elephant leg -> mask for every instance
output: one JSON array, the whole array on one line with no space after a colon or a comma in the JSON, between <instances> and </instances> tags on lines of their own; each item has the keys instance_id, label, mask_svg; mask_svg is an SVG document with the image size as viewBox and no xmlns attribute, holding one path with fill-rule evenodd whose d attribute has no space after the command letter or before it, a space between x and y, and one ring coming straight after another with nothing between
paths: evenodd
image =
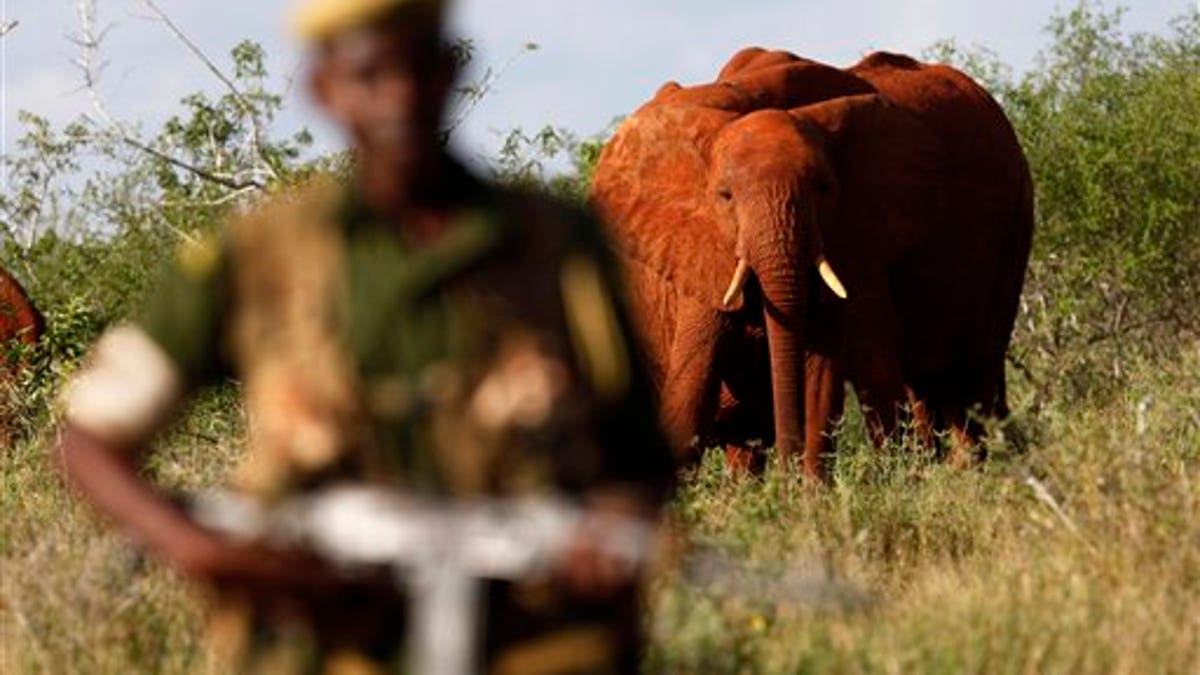
<instances>
[{"instance_id":1,"label":"elephant leg","mask_svg":"<svg viewBox=\"0 0 1200 675\"><path fill-rule=\"evenodd\" d=\"M662 421L675 447L680 449L680 456L687 463L695 462L702 451L702 443L716 412L720 388L717 366L717 349L724 322L720 312L697 304L689 307L681 307L672 341L662 396Z\"/></svg>"},{"instance_id":2,"label":"elephant leg","mask_svg":"<svg viewBox=\"0 0 1200 675\"><path fill-rule=\"evenodd\" d=\"M803 459L803 471L807 477L823 481L828 479L828 468L823 460L832 453L832 441L830 437L832 426L841 416L844 408L844 377L836 360L827 355L810 351L805 358L805 381L806 385L805 402L806 415L805 424L805 445Z\"/></svg>"},{"instance_id":3,"label":"elephant leg","mask_svg":"<svg viewBox=\"0 0 1200 675\"><path fill-rule=\"evenodd\" d=\"M982 460L985 452L981 439L985 430L980 418L1001 417L1007 414L1007 406L1005 400L1005 383L1003 379L1003 361L998 368L979 369L967 368L956 378L956 387L948 389L954 393L943 404L939 412L949 436L945 456L950 465L965 467Z\"/></svg>"},{"instance_id":4,"label":"elephant leg","mask_svg":"<svg viewBox=\"0 0 1200 675\"><path fill-rule=\"evenodd\" d=\"M976 424L972 422L964 409L960 405L943 410L943 416L949 429L949 447L946 454L946 460L951 466L965 468L974 464L980 459L979 432Z\"/></svg>"},{"instance_id":5,"label":"elephant leg","mask_svg":"<svg viewBox=\"0 0 1200 675\"><path fill-rule=\"evenodd\" d=\"M731 475L761 474L766 468L766 457L760 448L730 443L725 446L726 467Z\"/></svg>"},{"instance_id":6,"label":"elephant leg","mask_svg":"<svg viewBox=\"0 0 1200 675\"><path fill-rule=\"evenodd\" d=\"M915 433L923 445L929 448L935 448L937 440L936 433L936 424L932 413L927 402L922 398L910 387L906 386L905 390L907 395L908 407Z\"/></svg>"},{"instance_id":7,"label":"elephant leg","mask_svg":"<svg viewBox=\"0 0 1200 675\"><path fill-rule=\"evenodd\" d=\"M760 474L765 470L767 457L764 447L763 439L769 438L772 430L769 400L765 402L753 398L741 399L733 391L735 386L723 380L720 392L717 419L713 432L718 440L724 443L727 469L731 475ZM723 345L721 350L732 349L727 345Z\"/></svg>"},{"instance_id":8,"label":"elephant leg","mask_svg":"<svg viewBox=\"0 0 1200 675\"><path fill-rule=\"evenodd\" d=\"M848 366L856 394L862 407L872 441L878 448L893 434L897 426L900 408L909 400L900 363L898 334L894 310L887 303L863 301L849 310L847 318L847 333L849 340Z\"/></svg>"}]
</instances>

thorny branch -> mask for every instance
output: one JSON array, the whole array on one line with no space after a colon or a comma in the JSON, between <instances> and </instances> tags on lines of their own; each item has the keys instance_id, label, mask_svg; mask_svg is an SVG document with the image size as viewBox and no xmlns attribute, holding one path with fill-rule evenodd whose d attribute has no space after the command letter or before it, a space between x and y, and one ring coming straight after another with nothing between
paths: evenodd
<instances>
[{"instance_id":1,"label":"thorny branch","mask_svg":"<svg viewBox=\"0 0 1200 675\"><path fill-rule=\"evenodd\" d=\"M77 11L81 32L68 38L80 48L80 55L72 61L80 72L83 80L82 89L86 91L95 115L101 127L101 133L131 148L157 159L206 181L234 191L250 189L265 190L265 182L258 178L265 172L274 175L274 170L264 161L267 168L255 167L246 172L248 177L213 172L176 158L153 147L141 139L125 125L111 115L98 91L98 82L107 64L99 59L100 47L111 27L98 28L96 0L78 0ZM222 80L228 81L210 62L204 59ZM172 31L178 31L172 23Z\"/></svg>"},{"instance_id":2,"label":"thorny branch","mask_svg":"<svg viewBox=\"0 0 1200 675\"><path fill-rule=\"evenodd\" d=\"M448 138L472 114L479 104L494 88L496 84L504 75L523 55L536 51L540 48L537 43L529 42L524 45L497 68L487 68L481 79L476 83L458 88L458 91L464 102L462 107L443 131L444 136Z\"/></svg>"},{"instance_id":3,"label":"thorny branch","mask_svg":"<svg viewBox=\"0 0 1200 675\"><path fill-rule=\"evenodd\" d=\"M261 117L256 109L233 80L223 72L205 52L152 0L140 0L141 4L151 13L151 19L162 23L226 88L253 126L253 133L250 139L252 154L261 160L261 166L257 167L272 179L279 179L278 174L264 152L266 134Z\"/></svg>"},{"instance_id":4,"label":"thorny branch","mask_svg":"<svg viewBox=\"0 0 1200 675\"><path fill-rule=\"evenodd\" d=\"M234 191L249 189L261 190L266 188L264 184L254 179L246 179L242 180L223 174L214 173L187 163L154 148L132 137L122 136L117 139L130 147L163 161L175 167L188 172L202 179Z\"/></svg>"}]
</instances>

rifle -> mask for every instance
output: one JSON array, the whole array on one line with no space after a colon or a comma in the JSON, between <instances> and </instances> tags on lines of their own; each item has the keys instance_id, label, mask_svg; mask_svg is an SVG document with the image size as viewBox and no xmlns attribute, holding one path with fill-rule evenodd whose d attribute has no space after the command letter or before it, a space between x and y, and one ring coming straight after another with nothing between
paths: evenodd
<instances>
[{"instance_id":1,"label":"rifle","mask_svg":"<svg viewBox=\"0 0 1200 675\"><path fill-rule=\"evenodd\" d=\"M584 510L569 501L548 496L510 499L439 502L379 487L344 485L293 498L269 507L249 497L228 492L205 493L191 499L190 510L196 522L234 537L257 541L268 545L308 550L342 569L387 566L409 599L411 614L407 639L410 672L418 674L455 675L477 672L478 624L486 581L531 579L552 571L583 524ZM613 515L602 529L604 536L593 543L633 571L645 565L655 553L658 527L647 520Z\"/></svg>"},{"instance_id":2,"label":"rifle","mask_svg":"<svg viewBox=\"0 0 1200 675\"><path fill-rule=\"evenodd\" d=\"M397 586L405 591L411 606L408 639L409 671L417 675L461 675L478 670L478 620L486 581L531 579L553 570L584 522L585 511L567 499L544 496L503 500L437 501L381 487L344 484L267 507L252 498L228 492L212 492L190 499L190 512L199 523L232 536L271 545L307 550L351 573L356 568L384 566L392 570ZM812 561L784 562L771 568L753 567L716 549L700 549L676 560L683 581L712 595L736 598L774 606L805 606L843 611L868 610L876 601L871 594L854 585L836 580L829 569ZM595 545L633 570L646 566L664 549L664 529L649 520L611 515Z\"/></svg>"}]
</instances>

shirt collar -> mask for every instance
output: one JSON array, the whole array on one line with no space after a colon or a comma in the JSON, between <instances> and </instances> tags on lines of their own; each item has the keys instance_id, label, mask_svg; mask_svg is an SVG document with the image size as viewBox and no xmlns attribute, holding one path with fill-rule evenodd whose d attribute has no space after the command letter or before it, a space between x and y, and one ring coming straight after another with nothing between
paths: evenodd
<instances>
[{"instance_id":1,"label":"shirt collar","mask_svg":"<svg viewBox=\"0 0 1200 675\"><path fill-rule=\"evenodd\" d=\"M495 189L476 176L460 163L451 158L447 157L446 181L455 186L455 192L452 210L458 212L491 211L497 197ZM385 225L382 220L365 201L360 184L356 177L350 180L343 198L337 207L336 214L337 219L346 229L348 233L377 228L391 228L391 225Z\"/></svg>"},{"instance_id":2,"label":"shirt collar","mask_svg":"<svg viewBox=\"0 0 1200 675\"><path fill-rule=\"evenodd\" d=\"M512 216L499 206L500 191L473 175L463 166L452 160L447 180L458 186L449 228L439 239L417 250L411 250L404 266L405 285L413 296L419 297L454 279L511 244L517 232ZM351 181L338 211L338 217L349 235L374 229L379 230L393 227L384 223L363 200L361 190L356 181Z\"/></svg>"}]
</instances>

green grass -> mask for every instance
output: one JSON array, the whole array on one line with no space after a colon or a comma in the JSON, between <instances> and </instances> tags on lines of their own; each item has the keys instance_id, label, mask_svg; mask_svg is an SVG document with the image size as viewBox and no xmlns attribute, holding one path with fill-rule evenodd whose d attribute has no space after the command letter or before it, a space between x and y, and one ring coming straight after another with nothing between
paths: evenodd
<instances>
[{"instance_id":1,"label":"green grass","mask_svg":"<svg viewBox=\"0 0 1200 675\"><path fill-rule=\"evenodd\" d=\"M844 423L834 486L813 489L771 472L760 478L730 477L716 452L685 480L672 506L672 520L694 545L738 564L753 582L715 587L670 564L652 579L647 619L654 640L646 660L651 672L789 673L794 672L1193 673L1200 660L1200 344L1191 344L1165 362L1128 364L1120 394L1040 400L1034 388L1017 383L1015 419L991 433L992 458L979 469L961 471L929 460L902 440L881 451L870 447L857 417ZM4 524L0 545L0 576L3 580L0 638L3 673L190 673L208 668L202 638L202 596L171 574L135 555L64 491L47 458L48 437L26 439L6 451L2 485ZM157 480L178 489L217 482L237 458L244 427L231 391L208 395L168 438L150 469ZM1023 452L1001 437L1018 432L1029 439ZM829 589L818 596L794 590L798 582Z\"/></svg>"}]
</instances>

